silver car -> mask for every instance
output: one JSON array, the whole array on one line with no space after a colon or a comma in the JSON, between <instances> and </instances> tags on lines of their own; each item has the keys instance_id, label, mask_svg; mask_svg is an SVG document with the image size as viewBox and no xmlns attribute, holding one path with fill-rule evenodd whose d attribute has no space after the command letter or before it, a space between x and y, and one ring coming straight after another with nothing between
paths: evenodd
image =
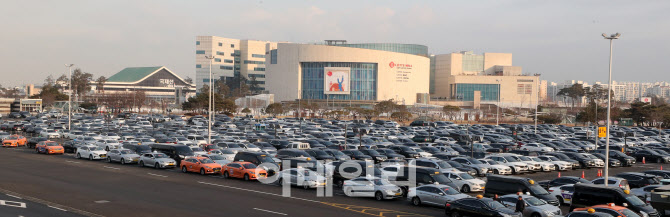
<instances>
[{"instance_id":1,"label":"silver car","mask_svg":"<svg viewBox=\"0 0 670 217\"><path fill-rule=\"evenodd\" d=\"M175 168L177 164L175 160L162 153L145 153L147 154L143 154L140 158L139 164L140 166L153 167L157 169L164 168Z\"/></svg>"},{"instance_id":2,"label":"silver car","mask_svg":"<svg viewBox=\"0 0 670 217\"><path fill-rule=\"evenodd\" d=\"M380 201L386 199L393 199L402 197L402 189L384 179L373 177L361 177L350 180L344 181L343 188L345 195L352 197L374 197L375 199Z\"/></svg>"},{"instance_id":3,"label":"silver car","mask_svg":"<svg viewBox=\"0 0 670 217\"><path fill-rule=\"evenodd\" d=\"M209 158L210 159L216 163L222 166L226 165L227 164L232 162L232 160L229 160L222 156L217 154L201 154L200 156Z\"/></svg>"},{"instance_id":4,"label":"silver car","mask_svg":"<svg viewBox=\"0 0 670 217\"><path fill-rule=\"evenodd\" d=\"M134 152L130 150L126 149L114 149L107 152L107 162L120 162L121 164L132 163L138 163L139 161L140 156Z\"/></svg>"},{"instance_id":5,"label":"silver car","mask_svg":"<svg viewBox=\"0 0 670 217\"><path fill-rule=\"evenodd\" d=\"M410 188L407 194L407 199L411 201L413 205L418 206L423 204L428 205L442 207L448 202L451 202L459 199L466 198L471 196L461 193L456 189L450 186L446 185L440 185L431 184L418 187Z\"/></svg>"},{"instance_id":6,"label":"silver car","mask_svg":"<svg viewBox=\"0 0 670 217\"><path fill-rule=\"evenodd\" d=\"M279 177L278 183L285 185L292 185L301 186L307 189L311 188L324 187L326 186L326 178L320 175L315 172L308 169L302 168L294 168L292 169L287 169L280 172Z\"/></svg>"},{"instance_id":7,"label":"silver car","mask_svg":"<svg viewBox=\"0 0 670 217\"><path fill-rule=\"evenodd\" d=\"M522 213L524 217L534 217L538 216L543 217L550 217L563 215L562 214L561 210L556 206L551 205L544 201L533 196L529 195L520 195L526 204L526 206ZM514 209L518 200L519 195L513 194L500 196L499 198L502 204L510 208Z\"/></svg>"}]
</instances>

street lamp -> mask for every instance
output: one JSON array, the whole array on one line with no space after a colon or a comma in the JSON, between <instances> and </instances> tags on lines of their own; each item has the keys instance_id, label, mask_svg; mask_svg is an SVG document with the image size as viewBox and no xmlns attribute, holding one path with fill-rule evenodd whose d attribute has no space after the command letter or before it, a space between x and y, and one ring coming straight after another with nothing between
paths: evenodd
<instances>
[{"instance_id":1,"label":"street lamp","mask_svg":"<svg viewBox=\"0 0 670 217\"><path fill-rule=\"evenodd\" d=\"M69 71L69 80L68 85L69 83L68 101L68 129L70 132L71 128L71 105L72 87L72 82L71 67L75 65L73 64L65 64Z\"/></svg>"},{"instance_id":2,"label":"street lamp","mask_svg":"<svg viewBox=\"0 0 670 217\"><path fill-rule=\"evenodd\" d=\"M539 100L540 90L540 75L542 74L536 74L537 78L537 89L538 87L536 94L536 99L535 114L534 133L537 134L538 115Z\"/></svg>"},{"instance_id":3,"label":"street lamp","mask_svg":"<svg viewBox=\"0 0 670 217\"><path fill-rule=\"evenodd\" d=\"M611 102L612 80L612 58L613 40L619 38L622 34L618 33L607 36L604 32L602 35L605 39L610 40L610 45L609 68L609 73L608 92L608 96L607 117L606 140L606 144L605 175L605 186L607 186L609 163L609 149L610 137L611 115Z\"/></svg>"},{"instance_id":4,"label":"street lamp","mask_svg":"<svg viewBox=\"0 0 670 217\"><path fill-rule=\"evenodd\" d=\"M209 117L208 124L208 144L212 144L211 141L211 136L212 118L213 114L212 110L213 106L213 97L212 68L212 63L214 58L213 54L212 56L205 56L205 58L209 60L209 94L208 92L209 97L209 101L208 119Z\"/></svg>"},{"instance_id":5,"label":"street lamp","mask_svg":"<svg viewBox=\"0 0 670 217\"><path fill-rule=\"evenodd\" d=\"M496 79L496 81L498 84L498 98L497 102L498 100L496 107L497 110L496 115L496 126L499 126L499 119L500 113L499 115L500 109L500 93L501 95L500 91L501 87L500 89L500 80L498 79Z\"/></svg>"}]
</instances>

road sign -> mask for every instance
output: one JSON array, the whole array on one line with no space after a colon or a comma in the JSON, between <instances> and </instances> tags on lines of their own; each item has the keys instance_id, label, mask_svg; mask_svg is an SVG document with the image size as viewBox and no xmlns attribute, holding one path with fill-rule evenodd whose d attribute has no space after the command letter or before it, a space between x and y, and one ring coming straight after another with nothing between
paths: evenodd
<instances>
[{"instance_id":1,"label":"road sign","mask_svg":"<svg viewBox=\"0 0 670 217\"><path fill-rule=\"evenodd\" d=\"M606 127L599 127L598 130L598 137L606 137L607 130Z\"/></svg>"},{"instance_id":2,"label":"road sign","mask_svg":"<svg viewBox=\"0 0 670 217\"><path fill-rule=\"evenodd\" d=\"M641 97L640 100L640 102L651 103L652 98L650 97Z\"/></svg>"}]
</instances>

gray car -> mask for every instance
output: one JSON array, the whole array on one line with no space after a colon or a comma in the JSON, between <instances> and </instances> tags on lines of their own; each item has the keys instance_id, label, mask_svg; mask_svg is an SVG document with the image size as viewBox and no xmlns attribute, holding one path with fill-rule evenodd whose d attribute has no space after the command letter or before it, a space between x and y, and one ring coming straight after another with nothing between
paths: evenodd
<instances>
[{"instance_id":1,"label":"gray car","mask_svg":"<svg viewBox=\"0 0 670 217\"><path fill-rule=\"evenodd\" d=\"M533 196L529 195L521 195L526 204L526 206L522 213L524 217L550 217L563 215L562 214L561 210L556 206L551 205L544 201ZM502 204L508 207L513 208L515 207L518 200L519 195L513 194L500 196L499 198Z\"/></svg>"},{"instance_id":2,"label":"gray car","mask_svg":"<svg viewBox=\"0 0 670 217\"><path fill-rule=\"evenodd\" d=\"M428 205L442 207L448 202L451 202L459 199L466 198L471 196L461 193L456 189L450 186L446 185L440 185L431 184L413 188L410 188L407 194L407 199L411 201L413 205L418 206L423 204Z\"/></svg>"},{"instance_id":3,"label":"gray car","mask_svg":"<svg viewBox=\"0 0 670 217\"><path fill-rule=\"evenodd\" d=\"M162 153L145 153L147 154L143 154L140 158L139 164L140 166L153 167L157 169L164 168L175 168L176 166L176 161L173 159Z\"/></svg>"},{"instance_id":4,"label":"gray car","mask_svg":"<svg viewBox=\"0 0 670 217\"><path fill-rule=\"evenodd\" d=\"M344 181L343 188L345 195L352 197L373 197L377 200L391 199L398 198L402 197L402 193L403 193L401 188L387 181L387 180L374 177L361 177L350 180Z\"/></svg>"},{"instance_id":5,"label":"gray car","mask_svg":"<svg viewBox=\"0 0 670 217\"><path fill-rule=\"evenodd\" d=\"M140 156L134 152L130 150L126 149L114 149L107 152L107 162L119 162L122 164L132 163L134 164L139 162L139 160Z\"/></svg>"},{"instance_id":6,"label":"gray car","mask_svg":"<svg viewBox=\"0 0 670 217\"><path fill-rule=\"evenodd\" d=\"M470 157L459 157L451 159L468 167L472 168L476 170L478 176L486 176L487 173L492 173L493 171L492 167L489 165L482 162L477 159Z\"/></svg>"}]
</instances>

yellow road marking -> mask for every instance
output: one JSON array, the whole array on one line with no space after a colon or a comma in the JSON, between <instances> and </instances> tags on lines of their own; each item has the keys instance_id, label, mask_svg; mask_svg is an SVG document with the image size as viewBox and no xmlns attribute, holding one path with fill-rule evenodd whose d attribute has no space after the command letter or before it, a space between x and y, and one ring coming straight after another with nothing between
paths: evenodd
<instances>
[{"instance_id":1,"label":"yellow road marking","mask_svg":"<svg viewBox=\"0 0 670 217\"><path fill-rule=\"evenodd\" d=\"M424 215L418 214L392 210L380 209L376 208L359 206L344 204L321 202L322 204L355 212L368 215L385 217L383 216L392 216L397 217L402 216L423 217L428 215Z\"/></svg>"}]
</instances>

